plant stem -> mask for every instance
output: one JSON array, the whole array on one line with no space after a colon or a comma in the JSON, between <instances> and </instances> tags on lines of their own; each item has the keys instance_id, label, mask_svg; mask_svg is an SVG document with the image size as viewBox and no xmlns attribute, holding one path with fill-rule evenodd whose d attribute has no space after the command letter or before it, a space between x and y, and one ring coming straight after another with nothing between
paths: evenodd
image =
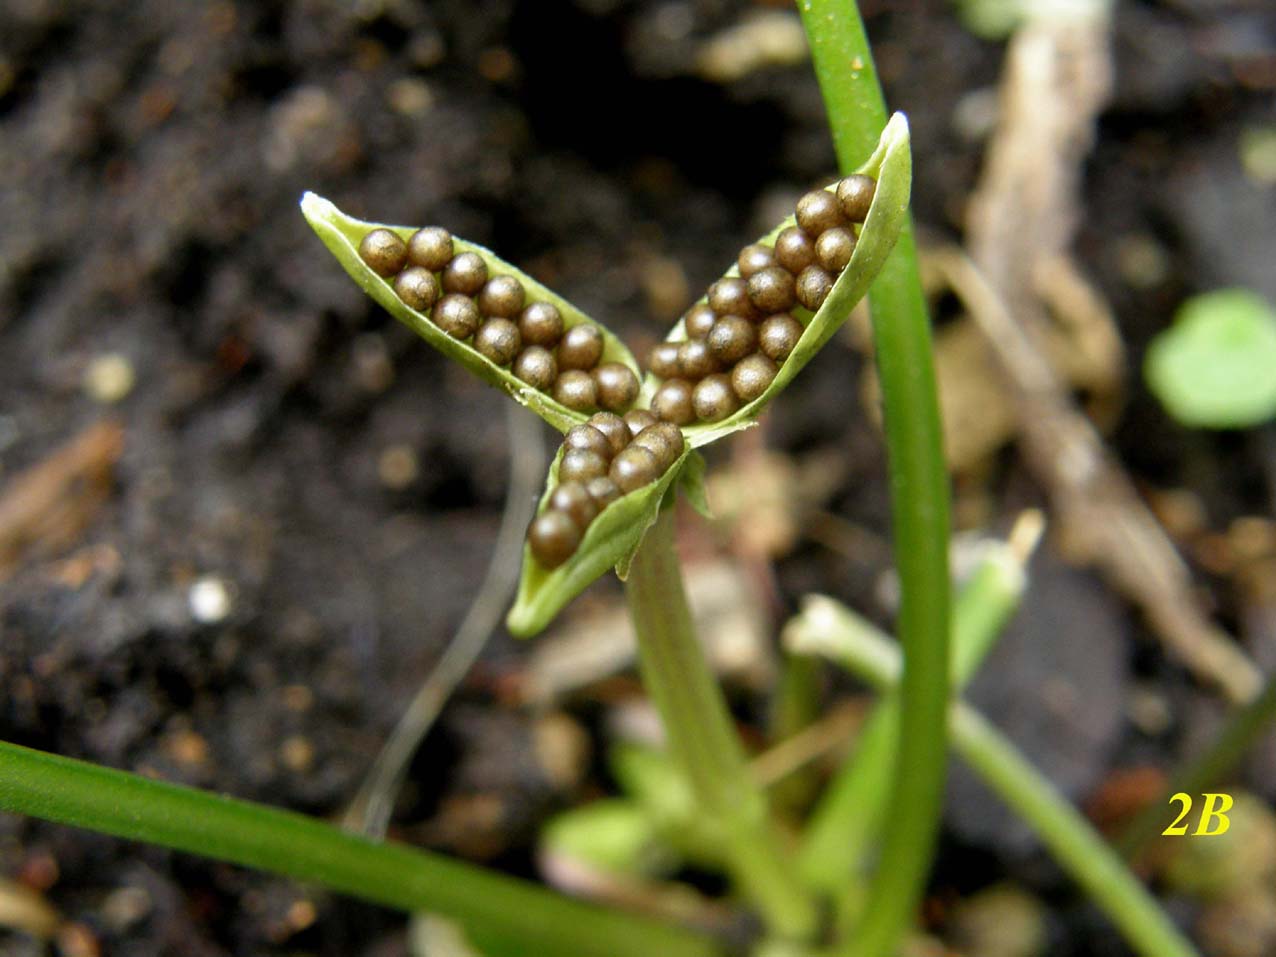
<instances>
[{"instance_id":1,"label":"plant stem","mask_svg":"<svg viewBox=\"0 0 1276 957\"><path fill-rule=\"evenodd\" d=\"M869 293L888 449L896 558L901 585L901 602L897 628L904 650L905 664L900 689L900 731L889 817L882 845L883 866L876 871L861 924L844 952L865 957L883 957L892 952L914 914L930 864L939 824L945 769L945 734L949 672L948 492L927 310L918 270L911 218ZM885 104L862 21L854 0L798 0L841 168L849 172L871 152L887 120Z\"/></svg>"},{"instance_id":2,"label":"plant stem","mask_svg":"<svg viewBox=\"0 0 1276 957\"><path fill-rule=\"evenodd\" d=\"M396 843L374 843L309 817L0 742L0 809L139 840L316 883L342 893L400 910L436 912L476 931L524 942L528 952L564 957L668 954L680 957L721 957L721 952L706 936L572 900L540 886Z\"/></svg>"},{"instance_id":3,"label":"plant stem","mask_svg":"<svg viewBox=\"0 0 1276 957\"><path fill-rule=\"evenodd\" d=\"M808 898L770 820L765 797L749 773L744 751L734 730L727 705L696 636L684 591L674 542L672 509L665 509L647 534L631 565L626 590L636 634L643 682L661 717L670 750L692 788L704 814L718 823L725 836L725 852L735 877L776 933L795 940L808 939L815 931L817 917L813 902Z\"/></svg>"}]
</instances>

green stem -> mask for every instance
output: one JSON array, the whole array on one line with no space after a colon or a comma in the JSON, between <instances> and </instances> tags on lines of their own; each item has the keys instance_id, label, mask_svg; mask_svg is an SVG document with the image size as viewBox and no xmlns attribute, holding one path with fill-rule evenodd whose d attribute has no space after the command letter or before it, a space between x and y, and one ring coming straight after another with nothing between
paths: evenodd
<instances>
[{"instance_id":1,"label":"green stem","mask_svg":"<svg viewBox=\"0 0 1276 957\"><path fill-rule=\"evenodd\" d=\"M875 874L862 921L844 952L869 957L891 953L914 915L929 868L939 824L945 769L945 729L949 666L948 492L928 319L910 219L869 294L888 450L896 556L901 585L901 603L897 629L904 649L905 667L900 689L900 732L889 818L882 846L883 865ZM798 0L841 168L848 172L871 153L886 122L886 108L862 21L854 0Z\"/></svg>"},{"instance_id":2,"label":"green stem","mask_svg":"<svg viewBox=\"0 0 1276 957\"><path fill-rule=\"evenodd\" d=\"M308 817L0 742L0 810L30 815L126 838L135 839L319 884L333 890L396 909L435 912L476 931L523 942L528 951L561 957L670 954L680 957L721 957L719 948L699 934L571 900L539 886L395 843L374 843Z\"/></svg>"},{"instance_id":3,"label":"green stem","mask_svg":"<svg viewBox=\"0 0 1276 957\"><path fill-rule=\"evenodd\" d=\"M725 851L737 880L776 933L797 940L809 938L815 931L817 917L813 902L807 897L771 823L763 793L750 776L743 748L734 730L726 702L697 639L684 591L674 542L672 509L665 509L647 534L631 565L626 591L637 637L643 682L661 717L669 748L689 782L704 814L719 823L725 836Z\"/></svg>"}]
</instances>

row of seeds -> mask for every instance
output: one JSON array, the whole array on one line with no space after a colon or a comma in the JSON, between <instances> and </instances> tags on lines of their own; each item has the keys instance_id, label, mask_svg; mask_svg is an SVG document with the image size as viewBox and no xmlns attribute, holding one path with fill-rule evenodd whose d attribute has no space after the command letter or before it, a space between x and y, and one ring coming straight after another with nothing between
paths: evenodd
<instances>
[{"instance_id":1,"label":"row of seeds","mask_svg":"<svg viewBox=\"0 0 1276 957\"><path fill-rule=\"evenodd\" d=\"M719 421L760 396L768 388L799 339L804 327L790 312L797 304L814 313L822 306L839 274L849 262L856 246L855 224L864 223L877 185L872 178L857 174L841 180L832 190L816 189L802 196L796 207L796 225L780 231L773 246L754 244L744 247L737 258L739 277L725 277L711 285L705 302L695 305L683 318L686 340L658 344L650 354L649 367L654 375L664 380L652 397L651 408L661 419L681 425Z\"/></svg>"},{"instance_id":2,"label":"row of seeds","mask_svg":"<svg viewBox=\"0 0 1276 957\"><path fill-rule=\"evenodd\" d=\"M531 522L527 538L534 557L543 567L554 568L566 562L577 549L587 528L601 510L623 495L655 481L668 470L683 452L685 440L679 426L659 420L647 410L631 410L622 417L610 412L601 412L566 432L558 472L558 483L549 497L548 507Z\"/></svg>"},{"instance_id":3,"label":"row of seeds","mask_svg":"<svg viewBox=\"0 0 1276 957\"><path fill-rule=\"evenodd\" d=\"M552 302L528 300L522 283L512 275L490 276L486 262L474 252L455 253L451 234L438 226L418 229L406 242L390 229L376 228L363 237L358 250L363 262L385 279L391 279L395 293L407 306L427 316L437 327L457 340L469 342L474 349L498 366L507 367L523 382L552 396L565 407L584 412L602 408L616 413L631 407L639 392L638 378L630 368L620 362L602 362L605 341L598 327L585 322L567 329L560 311Z\"/></svg>"}]
</instances>

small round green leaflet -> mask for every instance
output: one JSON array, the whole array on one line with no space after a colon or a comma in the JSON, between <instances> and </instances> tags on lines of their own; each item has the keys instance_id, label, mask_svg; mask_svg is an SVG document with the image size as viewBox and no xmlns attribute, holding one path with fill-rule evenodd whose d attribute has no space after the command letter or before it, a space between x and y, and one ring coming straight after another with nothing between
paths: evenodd
<instances>
[{"instance_id":1,"label":"small round green leaflet","mask_svg":"<svg viewBox=\"0 0 1276 957\"><path fill-rule=\"evenodd\" d=\"M1174 418L1185 426L1217 429L1248 428L1276 417L1276 310L1262 297L1246 289L1228 289L1196 296L1183 303L1171 328L1159 334L1153 341L1145 358L1144 373L1148 386Z\"/></svg>"}]
</instances>

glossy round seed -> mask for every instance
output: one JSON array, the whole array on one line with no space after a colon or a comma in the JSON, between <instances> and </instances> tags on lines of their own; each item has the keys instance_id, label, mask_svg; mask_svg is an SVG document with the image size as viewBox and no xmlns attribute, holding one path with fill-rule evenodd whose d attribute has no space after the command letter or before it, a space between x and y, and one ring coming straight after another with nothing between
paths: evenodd
<instances>
[{"instance_id":1,"label":"glossy round seed","mask_svg":"<svg viewBox=\"0 0 1276 957\"><path fill-rule=\"evenodd\" d=\"M541 391L549 391L554 384L557 377L557 365L553 355L545 348L538 346L528 346L521 351L515 360L513 370L515 376L529 385Z\"/></svg>"},{"instance_id":2,"label":"glossy round seed","mask_svg":"<svg viewBox=\"0 0 1276 957\"><path fill-rule=\"evenodd\" d=\"M661 473L656 457L650 450L637 446L629 446L612 461L608 476L623 493L629 493L656 480Z\"/></svg>"},{"instance_id":3,"label":"glossy round seed","mask_svg":"<svg viewBox=\"0 0 1276 957\"><path fill-rule=\"evenodd\" d=\"M597 504L600 511L620 497L622 491L608 475L589 480L586 484L587 491Z\"/></svg>"},{"instance_id":4,"label":"glossy round seed","mask_svg":"<svg viewBox=\"0 0 1276 957\"><path fill-rule=\"evenodd\" d=\"M709 287L707 298L708 304L719 316L733 315L749 318L756 316L756 310L749 296L747 280L736 277L725 277L718 280Z\"/></svg>"},{"instance_id":5,"label":"glossy round seed","mask_svg":"<svg viewBox=\"0 0 1276 957\"><path fill-rule=\"evenodd\" d=\"M843 213L851 222L862 223L866 218L875 193L876 183L874 179L862 174L855 174L840 181L837 187L837 197Z\"/></svg>"},{"instance_id":6,"label":"glossy round seed","mask_svg":"<svg viewBox=\"0 0 1276 957\"><path fill-rule=\"evenodd\" d=\"M776 362L783 362L791 354L803 332L803 326L792 316L786 313L782 313L767 318L759 328L759 347L762 353Z\"/></svg>"},{"instance_id":7,"label":"glossy round seed","mask_svg":"<svg viewBox=\"0 0 1276 957\"><path fill-rule=\"evenodd\" d=\"M452 293L461 293L472 296L478 293L487 281L488 273L486 263L474 252L463 252L453 257L442 272L442 285L445 291Z\"/></svg>"},{"instance_id":8,"label":"glossy round seed","mask_svg":"<svg viewBox=\"0 0 1276 957\"><path fill-rule=\"evenodd\" d=\"M648 410L640 409L634 409L624 414L623 419L630 433L630 438L634 437L646 428L659 421L654 413Z\"/></svg>"},{"instance_id":9,"label":"glossy round seed","mask_svg":"<svg viewBox=\"0 0 1276 957\"><path fill-rule=\"evenodd\" d=\"M563 483L573 481L585 482L595 477L608 474L608 460L596 452L585 449L569 448L564 453L559 463L558 480Z\"/></svg>"},{"instance_id":10,"label":"glossy round seed","mask_svg":"<svg viewBox=\"0 0 1276 957\"><path fill-rule=\"evenodd\" d=\"M594 452L604 459L610 460L614 453L610 442L604 432L587 423L574 426L566 433L563 443L567 449L577 449Z\"/></svg>"},{"instance_id":11,"label":"glossy round seed","mask_svg":"<svg viewBox=\"0 0 1276 957\"><path fill-rule=\"evenodd\" d=\"M558 361L562 369L590 370L599 363L603 350L604 342L601 332L593 324L583 323L566 330L558 347Z\"/></svg>"},{"instance_id":12,"label":"glossy round seed","mask_svg":"<svg viewBox=\"0 0 1276 957\"><path fill-rule=\"evenodd\" d=\"M591 374L576 368L560 371L553 389L554 398L564 406L577 411L587 411L597 408L597 389Z\"/></svg>"},{"instance_id":13,"label":"glossy round seed","mask_svg":"<svg viewBox=\"0 0 1276 957\"><path fill-rule=\"evenodd\" d=\"M389 277L403 269L407 259L407 246L399 236L390 230L382 228L372 230L363 237L358 248L359 255L366 265L383 277Z\"/></svg>"},{"instance_id":14,"label":"glossy round seed","mask_svg":"<svg viewBox=\"0 0 1276 957\"><path fill-rule=\"evenodd\" d=\"M477 328L481 317L479 310L473 300L465 295L453 293L444 296L435 305L431 313L431 319L438 327L455 339L464 340L473 334Z\"/></svg>"},{"instance_id":15,"label":"glossy round seed","mask_svg":"<svg viewBox=\"0 0 1276 957\"><path fill-rule=\"evenodd\" d=\"M440 295L439 285L434 275L424 267L410 266L397 275L393 284L396 295L409 307L419 312L428 313Z\"/></svg>"},{"instance_id":16,"label":"glossy round seed","mask_svg":"<svg viewBox=\"0 0 1276 957\"><path fill-rule=\"evenodd\" d=\"M775 266L777 262L773 248L759 243L755 243L744 247L739 254L737 260L737 265L740 276L747 279L764 269Z\"/></svg>"},{"instance_id":17,"label":"glossy round seed","mask_svg":"<svg viewBox=\"0 0 1276 957\"><path fill-rule=\"evenodd\" d=\"M776 240L775 251L778 264L796 276L804 269L815 262L815 253L814 240L797 226L790 226L781 231Z\"/></svg>"},{"instance_id":18,"label":"glossy round seed","mask_svg":"<svg viewBox=\"0 0 1276 957\"><path fill-rule=\"evenodd\" d=\"M651 408L658 418L681 426L691 423L694 419L694 412L692 404L692 385L684 379L670 379L661 385L652 397Z\"/></svg>"},{"instance_id":19,"label":"glossy round seed","mask_svg":"<svg viewBox=\"0 0 1276 957\"><path fill-rule=\"evenodd\" d=\"M450 233L445 229L434 225L417 230L409 239L407 246L408 261L432 272L439 272L449 263L453 256L453 241Z\"/></svg>"},{"instance_id":20,"label":"glossy round seed","mask_svg":"<svg viewBox=\"0 0 1276 957\"><path fill-rule=\"evenodd\" d=\"M628 366L618 362L608 362L598 366L592 371L597 393L598 405L606 410L617 412L627 409L637 399L640 384L636 375Z\"/></svg>"},{"instance_id":21,"label":"glossy round seed","mask_svg":"<svg viewBox=\"0 0 1276 957\"><path fill-rule=\"evenodd\" d=\"M736 315L725 315L715 324L706 341L711 354L722 364L728 365L738 361L755 350L757 342L757 329L754 324Z\"/></svg>"},{"instance_id":22,"label":"glossy round seed","mask_svg":"<svg viewBox=\"0 0 1276 957\"><path fill-rule=\"evenodd\" d=\"M491 318L482 323L475 336L475 349L498 366L505 366L512 362L521 350L521 338L517 326L507 318Z\"/></svg>"},{"instance_id":23,"label":"glossy round seed","mask_svg":"<svg viewBox=\"0 0 1276 957\"><path fill-rule=\"evenodd\" d=\"M731 372L731 386L736 396L743 402L751 402L762 394L773 382L778 372L778 367L775 361L760 353L755 353L738 362Z\"/></svg>"},{"instance_id":24,"label":"glossy round seed","mask_svg":"<svg viewBox=\"0 0 1276 957\"><path fill-rule=\"evenodd\" d=\"M648 364L651 372L658 377L664 379L675 377L679 374L679 355L681 344L676 342L661 342L654 347L650 354Z\"/></svg>"},{"instance_id":25,"label":"glossy round seed","mask_svg":"<svg viewBox=\"0 0 1276 957\"><path fill-rule=\"evenodd\" d=\"M560 484L551 494L549 502L550 509L567 514L583 532L600 510L600 505L589 493L584 482L576 481L568 481Z\"/></svg>"},{"instance_id":26,"label":"glossy round seed","mask_svg":"<svg viewBox=\"0 0 1276 957\"><path fill-rule=\"evenodd\" d=\"M485 315L511 319L516 318L524 307L525 294L521 282L513 276L504 275L495 277L487 281L478 293L478 306Z\"/></svg>"},{"instance_id":27,"label":"glossy round seed","mask_svg":"<svg viewBox=\"0 0 1276 957\"><path fill-rule=\"evenodd\" d=\"M833 277L817 264L806 268L799 276L797 280L797 298L802 305L813 312L818 310L830 292L833 284Z\"/></svg>"},{"instance_id":28,"label":"glossy round seed","mask_svg":"<svg viewBox=\"0 0 1276 957\"><path fill-rule=\"evenodd\" d=\"M849 262L855 249L856 239L852 230L847 227L836 227L827 230L820 235L816 242L816 256L819 263L824 269L833 274L841 272Z\"/></svg>"},{"instance_id":29,"label":"glossy round seed","mask_svg":"<svg viewBox=\"0 0 1276 957\"><path fill-rule=\"evenodd\" d=\"M620 452L629 442L632 436L624 419L615 413L603 411L592 415L587 423L606 437L609 443L610 455L614 455Z\"/></svg>"},{"instance_id":30,"label":"glossy round seed","mask_svg":"<svg viewBox=\"0 0 1276 957\"><path fill-rule=\"evenodd\" d=\"M689 380L698 380L718 370L719 364L711 351L707 342L703 340L689 340L680 344L678 351L678 371L677 376Z\"/></svg>"},{"instance_id":31,"label":"glossy round seed","mask_svg":"<svg viewBox=\"0 0 1276 957\"><path fill-rule=\"evenodd\" d=\"M772 266L755 273L748 281L748 294L754 305L764 314L769 314L784 311L792 307L795 301L795 283L793 274L782 267Z\"/></svg>"},{"instance_id":32,"label":"glossy round seed","mask_svg":"<svg viewBox=\"0 0 1276 957\"><path fill-rule=\"evenodd\" d=\"M519 319L519 329L525 343L550 349L557 345L563 334L564 324L560 313L556 306L547 302L533 302L524 308Z\"/></svg>"},{"instance_id":33,"label":"glossy round seed","mask_svg":"<svg viewBox=\"0 0 1276 957\"><path fill-rule=\"evenodd\" d=\"M566 513L552 509L546 511L534 519L528 531L528 541L533 555L542 566L549 568L555 568L567 561L579 546L582 535L581 529Z\"/></svg>"},{"instance_id":34,"label":"glossy round seed","mask_svg":"<svg viewBox=\"0 0 1276 957\"><path fill-rule=\"evenodd\" d=\"M736 411L739 406L739 402L732 388L730 377L724 374L715 374L704 379L697 384L693 392L693 407L696 415L701 421L712 422L719 421Z\"/></svg>"},{"instance_id":35,"label":"glossy round seed","mask_svg":"<svg viewBox=\"0 0 1276 957\"><path fill-rule=\"evenodd\" d=\"M690 309L684 318L684 328L688 339L702 339L706 337L718 317L711 306L706 303L700 303Z\"/></svg>"},{"instance_id":36,"label":"glossy round seed","mask_svg":"<svg viewBox=\"0 0 1276 957\"><path fill-rule=\"evenodd\" d=\"M818 237L824 230L842 225L845 221L838 199L832 192L822 189L816 189L807 193L799 199L796 209L797 224L809 235Z\"/></svg>"},{"instance_id":37,"label":"glossy round seed","mask_svg":"<svg viewBox=\"0 0 1276 957\"><path fill-rule=\"evenodd\" d=\"M645 429L634 438L630 447L639 447L648 449L656 458L659 470L663 474L682 453L685 441L681 431L677 426L669 422L659 422Z\"/></svg>"}]
</instances>

